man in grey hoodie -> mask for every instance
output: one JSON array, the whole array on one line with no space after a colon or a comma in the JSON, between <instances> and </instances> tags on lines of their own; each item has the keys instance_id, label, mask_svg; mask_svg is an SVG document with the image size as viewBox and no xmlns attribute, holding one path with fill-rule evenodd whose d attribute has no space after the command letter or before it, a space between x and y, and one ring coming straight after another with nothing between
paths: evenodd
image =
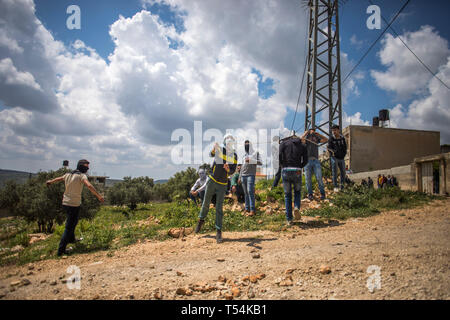
<instances>
[{"instance_id":1,"label":"man in grey hoodie","mask_svg":"<svg viewBox=\"0 0 450 320\"><path fill-rule=\"evenodd\" d=\"M251 143L247 139L245 142L245 154L239 177L239 181L241 181L244 190L245 196L245 210L248 216L252 216L255 215L255 183L256 169L257 165L262 165L259 154L258 152L253 150Z\"/></svg>"},{"instance_id":2,"label":"man in grey hoodie","mask_svg":"<svg viewBox=\"0 0 450 320\"><path fill-rule=\"evenodd\" d=\"M206 171L203 169L199 169L198 173L199 175L199 179L197 179L195 183L192 187L189 194L189 198L193 200L196 205L197 203L197 198L198 196L202 202L204 197L206 186L207 178Z\"/></svg>"}]
</instances>

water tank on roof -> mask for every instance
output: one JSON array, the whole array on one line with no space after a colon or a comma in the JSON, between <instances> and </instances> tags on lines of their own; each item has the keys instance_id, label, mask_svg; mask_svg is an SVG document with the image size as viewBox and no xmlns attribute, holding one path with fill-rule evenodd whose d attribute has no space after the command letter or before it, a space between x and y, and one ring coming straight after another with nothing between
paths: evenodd
<instances>
[{"instance_id":1,"label":"water tank on roof","mask_svg":"<svg viewBox=\"0 0 450 320\"><path fill-rule=\"evenodd\" d=\"M373 122L372 126L375 127L379 127L379 117L373 117Z\"/></svg>"},{"instance_id":2,"label":"water tank on roof","mask_svg":"<svg viewBox=\"0 0 450 320\"><path fill-rule=\"evenodd\" d=\"M386 121L390 120L389 117L389 110L385 109L383 109L379 111L379 120L382 121Z\"/></svg>"}]
</instances>

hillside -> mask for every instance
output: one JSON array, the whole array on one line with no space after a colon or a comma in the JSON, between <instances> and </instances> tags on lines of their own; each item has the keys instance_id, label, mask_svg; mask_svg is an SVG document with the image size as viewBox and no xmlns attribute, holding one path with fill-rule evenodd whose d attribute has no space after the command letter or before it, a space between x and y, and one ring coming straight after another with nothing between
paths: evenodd
<instances>
[{"instance_id":1,"label":"hillside","mask_svg":"<svg viewBox=\"0 0 450 320\"><path fill-rule=\"evenodd\" d=\"M12 180L18 183L24 183L31 177L35 176L37 174L33 173L25 172L21 171L11 170L0 169L0 188L2 188L8 180Z\"/></svg>"}]
</instances>

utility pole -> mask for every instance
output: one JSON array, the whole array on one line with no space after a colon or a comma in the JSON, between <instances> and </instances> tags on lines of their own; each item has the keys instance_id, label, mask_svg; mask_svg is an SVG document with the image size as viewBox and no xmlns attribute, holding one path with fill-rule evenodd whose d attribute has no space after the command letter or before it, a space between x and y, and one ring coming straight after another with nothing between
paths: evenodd
<instances>
[{"instance_id":1,"label":"utility pole","mask_svg":"<svg viewBox=\"0 0 450 320\"><path fill-rule=\"evenodd\" d=\"M338 0L307 0L309 11L308 54L307 65L308 69L307 76L306 108L305 115L305 131L309 129L315 129L329 138L331 135L331 128L333 124L338 124L342 131L342 110L341 87L340 53L339 32Z\"/></svg>"}]
</instances>

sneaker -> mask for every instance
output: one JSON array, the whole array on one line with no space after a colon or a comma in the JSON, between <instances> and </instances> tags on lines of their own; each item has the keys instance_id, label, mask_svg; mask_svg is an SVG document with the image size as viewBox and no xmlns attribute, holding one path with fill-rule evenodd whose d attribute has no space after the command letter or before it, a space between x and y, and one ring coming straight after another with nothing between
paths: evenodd
<instances>
[{"instance_id":1,"label":"sneaker","mask_svg":"<svg viewBox=\"0 0 450 320\"><path fill-rule=\"evenodd\" d=\"M321 194L320 199L321 200L325 200L326 198L325 194Z\"/></svg>"},{"instance_id":2,"label":"sneaker","mask_svg":"<svg viewBox=\"0 0 450 320\"><path fill-rule=\"evenodd\" d=\"M195 233L199 233L204 223L204 220L200 219L199 220L195 230Z\"/></svg>"},{"instance_id":3,"label":"sneaker","mask_svg":"<svg viewBox=\"0 0 450 320\"><path fill-rule=\"evenodd\" d=\"M218 243L222 243L223 241L222 234L221 230L218 230L217 228L216 235L216 242Z\"/></svg>"},{"instance_id":4,"label":"sneaker","mask_svg":"<svg viewBox=\"0 0 450 320\"><path fill-rule=\"evenodd\" d=\"M293 212L294 220L300 220L301 218L300 209L298 208L294 208Z\"/></svg>"},{"instance_id":5,"label":"sneaker","mask_svg":"<svg viewBox=\"0 0 450 320\"><path fill-rule=\"evenodd\" d=\"M286 223L287 228L288 227L292 227L293 225L293 221L292 220L288 220Z\"/></svg>"},{"instance_id":6,"label":"sneaker","mask_svg":"<svg viewBox=\"0 0 450 320\"><path fill-rule=\"evenodd\" d=\"M315 200L314 199L312 194L308 194L308 199L311 201Z\"/></svg>"},{"instance_id":7,"label":"sneaker","mask_svg":"<svg viewBox=\"0 0 450 320\"><path fill-rule=\"evenodd\" d=\"M76 238L72 241L68 243L72 243L75 244L80 242L83 241L83 237L79 237L81 238Z\"/></svg>"},{"instance_id":8,"label":"sneaker","mask_svg":"<svg viewBox=\"0 0 450 320\"><path fill-rule=\"evenodd\" d=\"M246 215L250 217L255 215L255 211L251 211Z\"/></svg>"}]
</instances>

